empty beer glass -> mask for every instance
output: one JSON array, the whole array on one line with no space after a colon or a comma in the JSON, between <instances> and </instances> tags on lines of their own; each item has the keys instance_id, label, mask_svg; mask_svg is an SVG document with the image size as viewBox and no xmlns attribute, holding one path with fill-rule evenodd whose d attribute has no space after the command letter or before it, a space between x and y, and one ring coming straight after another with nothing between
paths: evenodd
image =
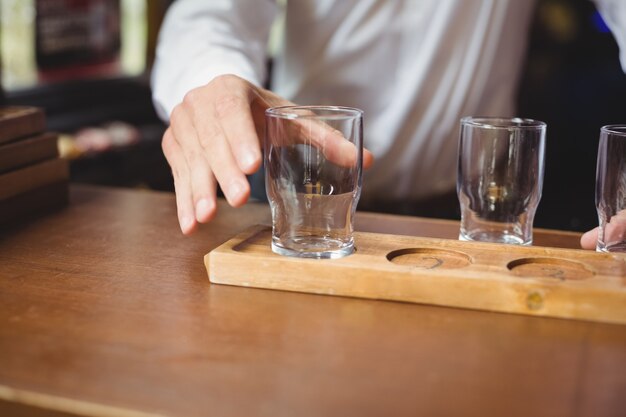
<instances>
[{"instance_id":1,"label":"empty beer glass","mask_svg":"<svg viewBox=\"0 0 626 417\"><path fill-rule=\"evenodd\" d=\"M600 139L598 150L596 178L596 204L599 221L599 228L596 249L602 252L626 252L626 125L609 125L601 128Z\"/></svg>"},{"instance_id":2,"label":"empty beer glass","mask_svg":"<svg viewBox=\"0 0 626 417\"><path fill-rule=\"evenodd\" d=\"M272 251L282 255L311 258L338 258L352 253L354 249L353 228L353 218L361 192L363 147L362 142L362 111L352 108L329 106L288 106L271 108L266 111L266 127L264 147L266 190L272 213Z\"/></svg>"},{"instance_id":3,"label":"empty beer glass","mask_svg":"<svg viewBox=\"0 0 626 417\"><path fill-rule=\"evenodd\" d=\"M544 171L544 156L546 124L535 120L515 118L480 118L469 117L461 119L457 181L457 189L461 210L461 223L459 239L469 241L479 241L526 245L532 244L532 224L541 195Z\"/></svg>"}]
</instances>

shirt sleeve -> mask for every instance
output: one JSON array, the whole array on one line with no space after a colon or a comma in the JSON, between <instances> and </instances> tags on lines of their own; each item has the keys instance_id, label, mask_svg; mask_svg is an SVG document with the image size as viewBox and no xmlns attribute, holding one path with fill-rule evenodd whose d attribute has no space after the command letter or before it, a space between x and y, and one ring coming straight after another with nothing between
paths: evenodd
<instances>
[{"instance_id":1,"label":"shirt sleeve","mask_svg":"<svg viewBox=\"0 0 626 417\"><path fill-rule=\"evenodd\" d=\"M260 86L266 78L267 44L270 30L278 9L275 0L177 0L170 7L164 19L159 35L151 81L153 101L157 112L162 119L167 121L172 110L182 100L186 93L192 89L206 84L218 75L227 74L234 74Z\"/></svg>"},{"instance_id":2,"label":"shirt sleeve","mask_svg":"<svg viewBox=\"0 0 626 417\"><path fill-rule=\"evenodd\" d=\"M626 0L595 0L596 5L603 18L616 40L620 50L620 60L623 71L626 72Z\"/></svg>"}]
</instances>

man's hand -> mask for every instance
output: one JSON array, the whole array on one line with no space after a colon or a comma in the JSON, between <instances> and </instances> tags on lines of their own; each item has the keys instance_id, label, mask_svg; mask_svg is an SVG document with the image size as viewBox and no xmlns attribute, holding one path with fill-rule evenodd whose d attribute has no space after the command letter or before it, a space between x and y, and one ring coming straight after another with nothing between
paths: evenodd
<instances>
[{"instance_id":1,"label":"man's hand","mask_svg":"<svg viewBox=\"0 0 626 417\"><path fill-rule=\"evenodd\" d=\"M580 242L582 248L585 249L595 250L598 236L599 228L597 227L593 229L584 233L581 237Z\"/></svg>"},{"instance_id":2,"label":"man's hand","mask_svg":"<svg viewBox=\"0 0 626 417\"><path fill-rule=\"evenodd\" d=\"M604 243L617 242L626 240L626 210L621 210L614 215L605 226L604 233ZM583 249L595 249L599 231L599 226L582 235L580 242Z\"/></svg>"},{"instance_id":3,"label":"man's hand","mask_svg":"<svg viewBox=\"0 0 626 417\"><path fill-rule=\"evenodd\" d=\"M233 75L223 75L216 78L206 85L190 91L179 105L174 108L170 117L170 125L163 136L162 149L173 173L179 223L183 233L188 235L194 232L199 223L209 222L216 214L216 196L218 182L230 206L238 207L249 199L250 189L246 176L258 170L263 159L260 142L265 130L265 110L270 107L294 104L269 91L255 86L243 79ZM325 140L323 144L329 159L338 154L350 144ZM365 169L373 163L373 155L364 149L363 162Z\"/></svg>"}]
</instances>

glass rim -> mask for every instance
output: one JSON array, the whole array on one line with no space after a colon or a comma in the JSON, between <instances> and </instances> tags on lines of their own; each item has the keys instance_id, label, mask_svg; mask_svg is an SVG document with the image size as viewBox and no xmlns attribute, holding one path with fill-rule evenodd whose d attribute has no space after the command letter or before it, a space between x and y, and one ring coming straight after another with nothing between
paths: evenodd
<instances>
[{"instance_id":1,"label":"glass rim","mask_svg":"<svg viewBox=\"0 0 626 417\"><path fill-rule=\"evenodd\" d=\"M613 124L611 125L606 125L601 127L601 132L603 133L612 134L620 136L626 136L626 124Z\"/></svg>"},{"instance_id":2,"label":"glass rim","mask_svg":"<svg viewBox=\"0 0 626 417\"><path fill-rule=\"evenodd\" d=\"M342 106L318 105L286 105L267 108L265 114L266 116L291 120L296 119L311 118L329 120L340 120L348 118L362 117L364 113L363 110L357 108ZM320 111L325 111L330 113L328 114L319 114L315 113L311 114L304 114L296 113L299 111L309 111L313 112Z\"/></svg>"},{"instance_id":3,"label":"glass rim","mask_svg":"<svg viewBox=\"0 0 626 417\"><path fill-rule=\"evenodd\" d=\"M545 122L533 119L516 117L507 118L503 117L481 117L469 116L461 118L461 125L465 125L489 129L516 129L520 128L529 129L544 129L547 125Z\"/></svg>"}]
</instances>

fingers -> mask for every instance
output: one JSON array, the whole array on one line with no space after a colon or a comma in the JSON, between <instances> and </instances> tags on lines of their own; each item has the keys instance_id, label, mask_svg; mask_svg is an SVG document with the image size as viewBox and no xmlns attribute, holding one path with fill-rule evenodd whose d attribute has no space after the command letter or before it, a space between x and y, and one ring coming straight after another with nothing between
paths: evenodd
<instances>
[{"instance_id":1,"label":"fingers","mask_svg":"<svg viewBox=\"0 0 626 417\"><path fill-rule=\"evenodd\" d=\"M162 143L162 148L165 156L171 168L174 181L176 196L177 211L180 228L183 234L188 235L194 231L197 225L194 212L193 203L193 195L191 190L190 173L182 150L173 135L171 129L167 129L164 135Z\"/></svg>"},{"instance_id":2,"label":"fingers","mask_svg":"<svg viewBox=\"0 0 626 417\"><path fill-rule=\"evenodd\" d=\"M588 231L581 236L580 243L582 248L585 249L595 249L598 236L599 228L597 227L593 229L589 231Z\"/></svg>"},{"instance_id":3,"label":"fingers","mask_svg":"<svg viewBox=\"0 0 626 417\"><path fill-rule=\"evenodd\" d=\"M374 156L372 152L364 148L363 153L363 167L364 169L368 169L373 165L374 161Z\"/></svg>"},{"instance_id":4,"label":"fingers","mask_svg":"<svg viewBox=\"0 0 626 417\"><path fill-rule=\"evenodd\" d=\"M331 162L342 167L350 167L355 166L358 160L358 150L355 144L346 138L342 132L319 120L305 119L289 121L286 131L273 133L284 136L287 145L297 143L306 144L310 144L321 151L325 158ZM363 148L363 167L366 169L372 165L374 160L373 155L369 150Z\"/></svg>"},{"instance_id":5,"label":"fingers","mask_svg":"<svg viewBox=\"0 0 626 417\"><path fill-rule=\"evenodd\" d=\"M237 207L245 203L250 196L250 186L245 176L258 170L262 162L262 153L259 139L265 125L264 113L267 108L293 104L268 91L257 88L243 79L230 75L218 77L205 86L190 91L170 115L170 126L164 134L162 145L164 153L174 176L178 217L183 234L191 234L200 223L209 222L215 215L217 206L216 195L218 183L230 205ZM309 142L320 149L327 159L339 165L350 167L357 163L359 155L356 146L328 124L310 120L294 122L297 135L289 133L286 137L295 138L297 144ZM369 151L363 150L363 166L367 168L373 163L373 156Z\"/></svg>"},{"instance_id":6,"label":"fingers","mask_svg":"<svg viewBox=\"0 0 626 417\"><path fill-rule=\"evenodd\" d=\"M605 244L614 244L618 242L626 241L626 217L623 210L618 212L613 216L612 216L608 222L604 227L603 236Z\"/></svg>"},{"instance_id":7,"label":"fingers","mask_svg":"<svg viewBox=\"0 0 626 417\"><path fill-rule=\"evenodd\" d=\"M356 145L344 137L344 135L338 130L333 129L323 123L315 123L315 127L302 135L301 140L310 139L314 146L321 150L324 156L330 161L342 167L349 167L353 166L357 163L358 151ZM373 154L368 150L363 148L363 168L367 169L373 164L374 160Z\"/></svg>"},{"instance_id":8,"label":"fingers","mask_svg":"<svg viewBox=\"0 0 626 417\"><path fill-rule=\"evenodd\" d=\"M205 155L205 152L199 142L198 135L193 125L193 122L189 113L183 106L179 106L172 111L171 119L172 123L170 129L176 142L182 151L189 172L185 178L189 185L185 186L191 190L192 198L192 205L195 220L201 223L205 223L214 217L216 210L216 196L217 188L214 175L211 167Z\"/></svg>"},{"instance_id":9,"label":"fingers","mask_svg":"<svg viewBox=\"0 0 626 417\"><path fill-rule=\"evenodd\" d=\"M248 175L253 173L260 167L262 158L259 141L255 125L251 113L250 103L252 98L249 92L244 89L241 93L236 93L229 89L228 81L226 81L223 86L218 86L217 96L214 102L214 114L215 120L219 122L223 133L227 139L236 161L241 171Z\"/></svg>"},{"instance_id":10,"label":"fingers","mask_svg":"<svg viewBox=\"0 0 626 417\"><path fill-rule=\"evenodd\" d=\"M184 234L190 234L196 229L198 224L210 221L216 214L216 195L218 182L228 202L235 207L245 204L251 191L245 175L254 173L261 164L262 158L259 140L250 104L256 93L254 86L236 76L220 76L205 86L190 91L185 97L182 103L175 107L170 116L170 125L163 138L163 151L171 167L174 178L179 223Z\"/></svg>"},{"instance_id":11,"label":"fingers","mask_svg":"<svg viewBox=\"0 0 626 417\"><path fill-rule=\"evenodd\" d=\"M326 126L322 123L319 123L319 129L315 129L309 136L314 145L321 150L324 156L330 161L342 167L351 167L356 165L358 156L358 151L356 145L346 139L340 131L332 129Z\"/></svg>"},{"instance_id":12,"label":"fingers","mask_svg":"<svg viewBox=\"0 0 626 417\"><path fill-rule=\"evenodd\" d=\"M356 146L348 140L344 136L339 130L333 128L329 125L318 120L304 119L291 121L288 131L274 132L285 137L285 145L297 143L311 143L322 151L323 155L332 162L338 165L348 167L356 164L357 152ZM269 91L264 90L262 95L258 94L254 97L253 104L260 104L262 111L253 114L262 117L254 119L257 126L258 137L263 137L265 125L264 111L269 107L290 106L296 105L280 97ZM364 147L363 152L363 168L368 169L374 164L374 155Z\"/></svg>"},{"instance_id":13,"label":"fingers","mask_svg":"<svg viewBox=\"0 0 626 417\"><path fill-rule=\"evenodd\" d=\"M256 117L252 113L251 103L259 96L256 88L244 80L234 76L220 76L206 86L192 91L184 98L183 105L191 116L192 121L199 143L226 198L232 206L237 207L245 203L249 197L250 188L245 175L254 173L260 167L262 159L261 149L255 121ZM261 114L265 109L259 108Z\"/></svg>"},{"instance_id":14,"label":"fingers","mask_svg":"<svg viewBox=\"0 0 626 417\"><path fill-rule=\"evenodd\" d=\"M617 212L614 216L612 216L604 226L603 235L603 240L605 243L612 242L617 242L626 240L626 210L622 210ZM600 227L597 227L589 231L588 231L581 236L580 244L583 249L595 249L600 231Z\"/></svg>"}]
</instances>

